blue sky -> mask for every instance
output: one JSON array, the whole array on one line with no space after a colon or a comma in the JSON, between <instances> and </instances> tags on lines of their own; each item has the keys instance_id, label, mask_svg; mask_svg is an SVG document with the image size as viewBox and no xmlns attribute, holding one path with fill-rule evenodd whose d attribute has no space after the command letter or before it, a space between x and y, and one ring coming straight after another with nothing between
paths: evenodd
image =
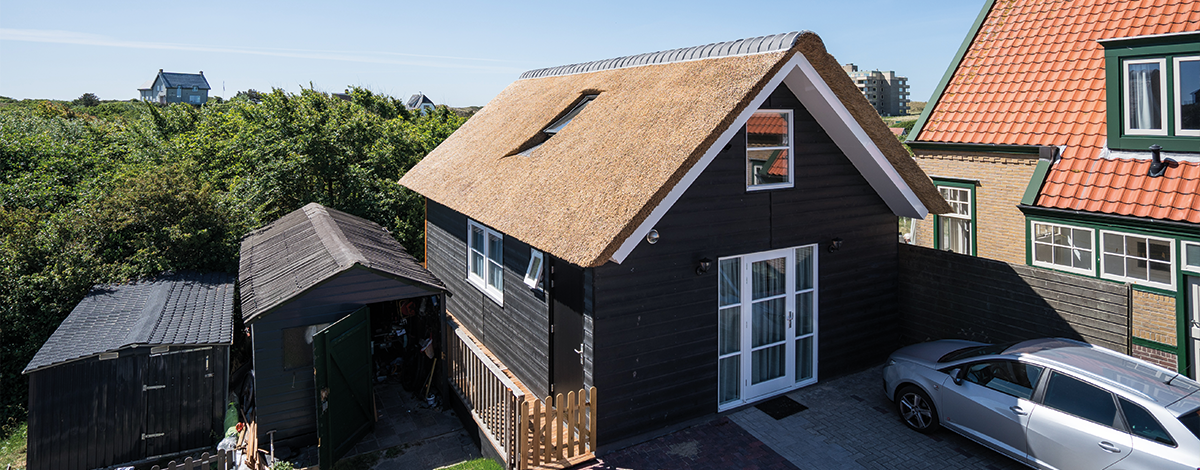
<instances>
[{"instance_id":1,"label":"blue sky","mask_svg":"<svg viewBox=\"0 0 1200 470\"><path fill-rule=\"evenodd\" d=\"M928 99L985 0L884 0L698 1L522 2L429 1L425 2L295 1L192 2L0 0L0 95L15 98L72 99L90 91L103 99L135 99L137 87L161 70L180 72L204 71L215 95L230 97L240 90L281 88L294 92L311 85L321 91L339 91L352 84L401 98L422 90L436 102L457 106L483 105L526 70L798 30L812 30L821 36L828 50L842 63L852 62L866 69L894 70L909 79L913 101Z\"/></svg>"}]
</instances>

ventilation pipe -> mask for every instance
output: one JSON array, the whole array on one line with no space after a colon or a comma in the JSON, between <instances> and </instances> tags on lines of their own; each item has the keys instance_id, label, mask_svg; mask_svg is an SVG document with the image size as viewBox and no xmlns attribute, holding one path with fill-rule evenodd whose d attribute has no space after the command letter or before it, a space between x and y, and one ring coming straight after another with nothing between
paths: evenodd
<instances>
[{"instance_id":1,"label":"ventilation pipe","mask_svg":"<svg viewBox=\"0 0 1200 470\"><path fill-rule=\"evenodd\" d=\"M1148 172L1148 177L1154 178L1162 176L1167 168L1173 166L1178 165L1176 161L1169 158L1163 159L1161 156L1161 145L1154 144L1149 147L1152 152L1152 162Z\"/></svg>"}]
</instances>

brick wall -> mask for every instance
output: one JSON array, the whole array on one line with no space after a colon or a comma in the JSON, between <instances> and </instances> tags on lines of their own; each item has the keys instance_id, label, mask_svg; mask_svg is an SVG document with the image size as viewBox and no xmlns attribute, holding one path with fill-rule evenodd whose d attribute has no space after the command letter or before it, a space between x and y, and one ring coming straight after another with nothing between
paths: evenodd
<instances>
[{"instance_id":1,"label":"brick wall","mask_svg":"<svg viewBox=\"0 0 1200 470\"><path fill-rule=\"evenodd\" d=\"M1133 336L1166 345L1177 345L1177 337L1176 301L1175 297L1133 289Z\"/></svg>"},{"instance_id":2,"label":"brick wall","mask_svg":"<svg viewBox=\"0 0 1200 470\"><path fill-rule=\"evenodd\" d=\"M1163 367L1173 371L1177 370L1177 358L1175 354L1170 353L1134 344L1131 350L1132 356Z\"/></svg>"},{"instance_id":3,"label":"brick wall","mask_svg":"<svg viewBox=\"0 0 1200 470\"><path fill-rule=\"evenodd\" d=\"M1023 196L1038 161L1037 156L1011 155L962 152L948 153L922 150L917 152L915 160L928 176L935 177L949 177L978 180L975 190L977 256L1018 264L1025 264L1025 220L1023 215L1016 207ZM923 220L915 222L913 244L930 248L934 246L934 222L932 213Z\"/></svg>"}]
</instances>

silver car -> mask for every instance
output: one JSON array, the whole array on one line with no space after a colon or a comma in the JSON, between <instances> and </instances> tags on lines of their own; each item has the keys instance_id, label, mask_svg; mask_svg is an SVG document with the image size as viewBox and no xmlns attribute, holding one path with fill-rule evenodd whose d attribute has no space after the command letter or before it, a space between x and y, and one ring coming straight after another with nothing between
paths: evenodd
<instances>
[{"instance_id":1,"label":"silver car","mask_svg":"<svg viewBox=\"0 0 1200 470\"><path fill-rule=\"evenodd\" d=\"M958 340L944 340L912 345L893 352L884 369L884 394L895 402L902 419L911 429L925 433L943 426L1034 468L1054 469L1199 469L1200 461L1200 384L1182 375L1110 350L1069 339L1055 338L994 345Z\"/></svg>"}]
</instances>

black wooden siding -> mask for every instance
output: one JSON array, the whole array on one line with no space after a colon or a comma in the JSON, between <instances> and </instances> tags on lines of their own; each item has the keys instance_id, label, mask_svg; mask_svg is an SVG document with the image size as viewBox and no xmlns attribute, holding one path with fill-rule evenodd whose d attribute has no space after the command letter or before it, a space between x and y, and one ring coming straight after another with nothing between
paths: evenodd
<instances>
[{"instance_id":1,"label":"black wooden siding","mask_svg":"<svg viewBox=\"0 0 1200 470\"><path fill-rule=\"evenodd\" d=\"M283 368L282 339L284 329L334 322L368 304L437 294L424 287L412 285L402 280L391 278L365 268L355 268L322 283L282 305L255 318L251 324L254 348L255 380L258 428L261 442L267 442L267 431L276 430L275 442L288 446L316 444L316 399L312 367Z\"/></svg>"},{"instance_id":2,"label":"black wooden siding","mask_svg":"<svg viewBox=\"0 0 1200 470\"><path fill-rule=\"evenodd\" d=\"M446 285L451 294L447 302L447 311L455 316L482 342L534 393L543 398L549 393L550 375L550 317L545 293L527 288L523 281L530 257L530 245L507 235L503 238L504 290L504 306L499 305L467 280L467 217L429 199L427 209L427 268Z\"/></svg>"},{"instance_id":3,"label":"black wooden siding","mask_svg":"<svg viewBox=\"0 0 1200 470\"><path fill-rule=\"evenodd\" d=\"M228 346L215 346L204 350L182 345L178 351L151 357L149 347L121 350L117 359L101 361L94 357L44 369L30 373L29 434L27 440L27 463L30 470L52 469L83 470L131 462L154 456L211 447L222 433L228 382ZM161 389L145 391L142 385L167 385ZM141 435L159 432L165 435L144 440Z\"/></svg>"},{"instance_id":4,"label":"black wooden siding","mask_svg":"<svg viewBox=\"0 0 1200 470\"><path fill-rule=\"evenodd\" d=\"M896 217L790 91L782 84L763 105L762 109L794 109L795 187L790 189L749 192L745 189L745 130L738 134L655 227L662 238L655 246L642 242L622 264L609 263L594 269L594 361L588 380L599 388L599 441L601 445L717 411L717 267L701 277L694 273L699 259L723 257L818 243L819 292L818 371L821 381L878 362L898 344L896 300L897 240ZM843 249L833 254L825 250L834 236L844 239Z\"/></svg>"}]
</instances>

